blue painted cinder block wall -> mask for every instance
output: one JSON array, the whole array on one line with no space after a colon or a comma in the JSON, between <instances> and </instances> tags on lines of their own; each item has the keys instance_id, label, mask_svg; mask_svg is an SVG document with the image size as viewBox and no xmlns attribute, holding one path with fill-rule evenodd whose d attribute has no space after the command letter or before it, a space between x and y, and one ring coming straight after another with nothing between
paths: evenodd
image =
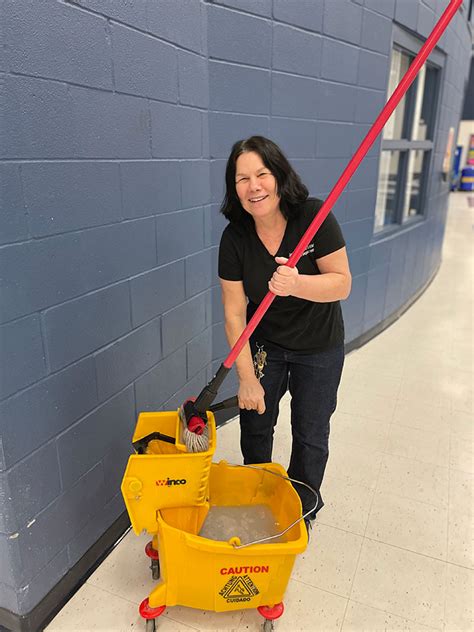
<instances>
[{"instance_id":1,"label":"blue painted cinder block wall","mask_svg":"<svg viewBox=\"0 0 474 632\"><path fill-rule=\"evenodd\" d=\"M3 37L0 60L3 107L0 146L2 189L0 227L1 310L0 475L0 607L22 615L32 610L124 510L119 488L138 411L173 408L203 387L227 353L216 269L217 247L224 223L218 214L226 158L234 141L254 133L265 134L280 143L314 195L325 197L385 101L390 58L393 21L426 37L448 0L113 0L7 0L0 6ZM428 280L440 261L448 189L439 176L449 127L458 123L470 44L465 11L456 17L441 45L446 58L426 221L383 241L372 243L379 147L377 142L335 209L346 236L354 278L352 295L344 306L348 341L353 340L396 310ZM221 396L233 394L235 381L229 376Z\"/></svg>"}]
</instances>

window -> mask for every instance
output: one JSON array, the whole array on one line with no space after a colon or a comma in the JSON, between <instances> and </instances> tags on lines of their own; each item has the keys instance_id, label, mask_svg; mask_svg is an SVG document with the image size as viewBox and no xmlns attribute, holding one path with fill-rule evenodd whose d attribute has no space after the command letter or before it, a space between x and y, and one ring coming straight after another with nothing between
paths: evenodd
<instances>
[{"instance_id":1,"label":"window","mask_svg":"<svg viewBox=\"0 0 474 632\"><path fill-rule=\"evenodd\" d=\"M434 64L428 63L423 66L415 80L387 122L383 132L382 149L379 168L379 176L374 229L376 233L392 228L423 214L423 197L433 146L433 138L435 118L435 107L438 92L439 70ZM415 54L401 47L395 46L392 53L388 92L389 97L393 92L413 61Z\"/></svg>"}]
</instances>

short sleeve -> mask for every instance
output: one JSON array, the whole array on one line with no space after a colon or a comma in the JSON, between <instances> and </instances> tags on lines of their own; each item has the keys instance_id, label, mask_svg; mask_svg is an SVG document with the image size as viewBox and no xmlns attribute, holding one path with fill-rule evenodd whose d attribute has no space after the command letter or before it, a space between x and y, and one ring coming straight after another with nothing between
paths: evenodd
<instances>
[{"instance_id":1,"label":"short sleeve","mask_svg":"<svg viewBox=\"0 0 474 632\"><path fill-rule=\"evenodd\" d=\"M239 245L237 235L232 231L231 226L227 226L222 235L219 248L218 265L218 275L222 280L239 281L243 279L242 253Z\"/></svg>"},{"instance_id":2,"label":"short sleeve","mask_svg":"<svg viewBox=\"0 0 474 632\"><path fill-rule=\"evenodd\" d=\"M340 226L335 216L330 212L324 221L314 237L315 253L316 259L318 259L328 255L342 248L346 245Z\"/></svg>"}]
</instances>

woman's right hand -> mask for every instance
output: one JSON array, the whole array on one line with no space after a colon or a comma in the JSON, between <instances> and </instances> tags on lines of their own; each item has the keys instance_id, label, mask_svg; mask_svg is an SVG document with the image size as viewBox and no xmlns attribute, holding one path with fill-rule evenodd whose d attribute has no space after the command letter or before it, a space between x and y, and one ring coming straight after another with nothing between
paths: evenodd
<instances>
[{"instance_id":1,"label":"woman's right hand","mask_svg":"<svg viewBox=\"0 0 474 632\"><path fill-rule=\"evenodd\" d=\"M239 409L256 410L259 414L263 414L265 411L265 392L258 379L254 378L249 380L240 380L240 383L238 393Z\"/></svg>"}]
</instances>

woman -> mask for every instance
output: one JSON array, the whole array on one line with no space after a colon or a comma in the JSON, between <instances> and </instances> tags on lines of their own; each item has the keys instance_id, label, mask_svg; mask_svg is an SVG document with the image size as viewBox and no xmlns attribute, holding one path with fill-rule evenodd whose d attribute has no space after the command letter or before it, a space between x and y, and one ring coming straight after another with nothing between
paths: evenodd
<instances>
[{"instance_id":1,"label":"woman","mask_svg":"<svg viewBox=\"0 0 474 632\"><path fill-rule=\"evenodd\" d=\"M307 529L323 504L320 489L328 456L329 421L336 406L336 397L344 360L344 329L339 301L350 294L351 279L344 239L335 217L330 213L294 269L284 265L322 204L320 200L308 198L308 191L277 145L264 137L254 136L234 144L226 167L226 193L220 210L229 221L222 235L219 252L219 270L225 318L225 330L230 346L234 344L269 289L277 296L236 361L239 384L238 395L240 411L241 447L245 464L272 461L273 432L277 419L279 401L288 388L291 395L292 450L288 471L289 477L308 483L319 495L316 511L314 495L304 486L295 485L302 501L303 513L311 512L306 519Z\"/></svg>"}]
</instances>

